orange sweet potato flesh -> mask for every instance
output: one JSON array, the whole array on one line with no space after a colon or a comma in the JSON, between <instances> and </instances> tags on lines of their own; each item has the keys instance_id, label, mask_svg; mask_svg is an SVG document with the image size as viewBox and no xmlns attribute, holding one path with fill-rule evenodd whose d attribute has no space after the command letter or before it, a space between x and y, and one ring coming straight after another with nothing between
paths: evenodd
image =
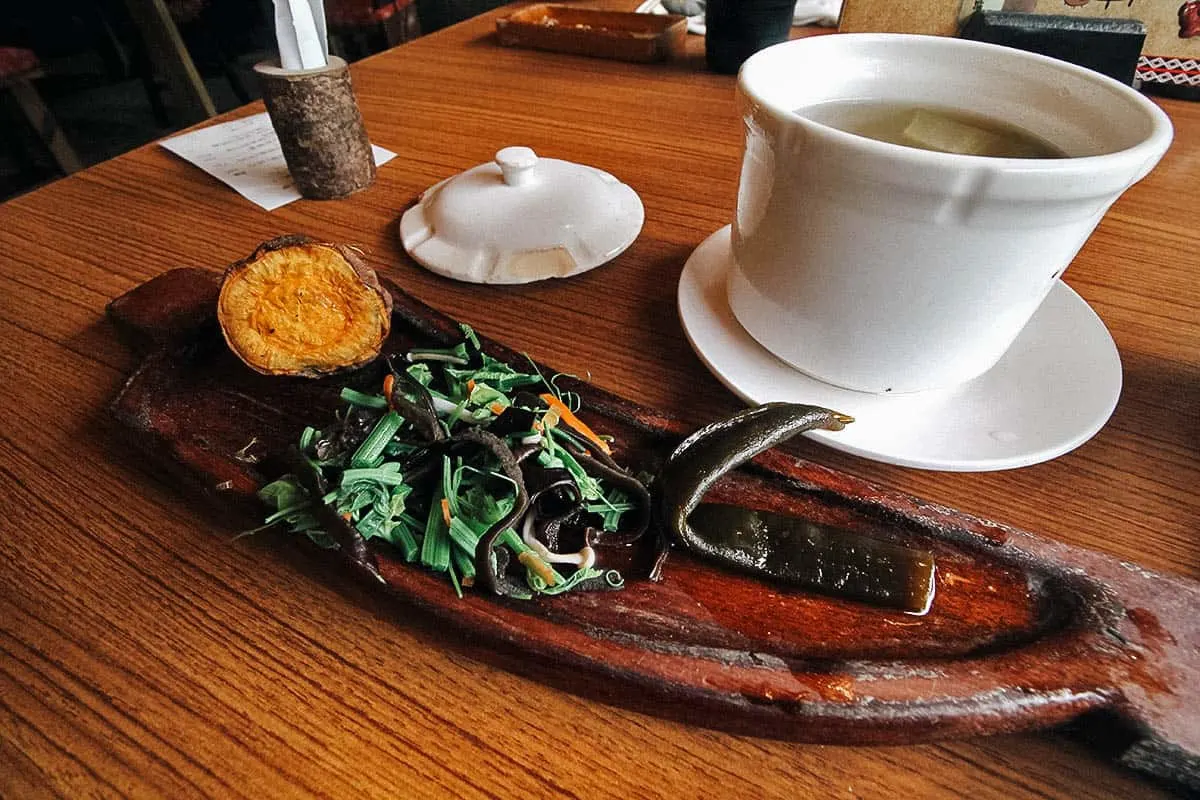
<instances>
[{"instance_id":1,"label":"orange sweet potato flesh","mask_svg":"<svg viewBox=\"0 0 1200 800\"><path fill-rule=\"evenodd\" d=\"M263 243L247 258L230 266L224 276L218 300L218 319L226 341L235 354L251 368L263 374L314 377L360 366L377 357L390 329L392 299L357 252L342 245L322 243L305 236L285 236Z\"/></svg>"}]
</instances>

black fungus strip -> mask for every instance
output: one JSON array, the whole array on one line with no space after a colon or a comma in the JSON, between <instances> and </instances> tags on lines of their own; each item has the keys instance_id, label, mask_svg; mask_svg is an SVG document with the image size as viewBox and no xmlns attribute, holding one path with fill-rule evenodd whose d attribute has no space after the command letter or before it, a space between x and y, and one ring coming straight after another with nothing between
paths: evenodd
<instances>
[{"instance_id":1,"label":"black fungus strip","mask_svg":"<svg viewBox=\"0 0 1200 800\"><path fill-rule=\"evenodd\" d=\"M403 368L393 363L393 357L388 357L388 365L394 380L389 402L414 428L418 434L430 441L437 441L447 438L447 434L442 427L433 404L432 397L426 388ZM417 399L410 401L409 395Z\"/></svg>"},{"instance_id":2,"label":"black fungus strip","mask_svg":"<svg viewBox=\"0 0 1200 800\"><path fill-rule=\"evenodd\" d=\"M516 496L513 509L484 533L477 544L475 553L476 583L485 589L497 594L505 594L492 554L496 541L505 529L512 527L523 517L529 506L529 499L520 466L515 456L502 439L482 429L470 428L455 437L455 442L473 442L489 450L496 457L501 472L512 481L516 489Z\"/></svg>"},{"instance_id":3,"label":"black fungus strip","mask_svg":"<svg viewBox=\"0 0 1200 800\"><path fill-rule=\"evenodd\" d=\"M593 543L601 545L630 545L642 537L650 523L652 503L649 492L641 482L624 470L612 463L611 459L601 461L591 455L575 452L574 457L589 475L605 480L611 485L625 492L637 506L632 527L613 532L597 531Z\"/></svg>"},{"instance_id":4,"label":"black fungus strip","mask_svg":"<svg viewBox=\"0 0 1200 800\"><path fill-rule=\"evenodd\" d=\"M537 417L536 411L514 405L509 405L497 417L488 424L487 428L490 432L503 436L531 430Z\"/></svg>"},{"instance_id":5,"label":"black fungus strip","mask_svg":"<svg viewBox=\"0 0 1200 800\"><path fill-rule=\"evenodd\" d=\"M346 410L345 416L327 430L314 444L313 448L317 457L323 461L330 461L346 453L353 453L370 434L382 415L378 410L361 408L353 406Z\"/></svg>"},{"instance_id":6,"label":"black fungus strip","mask_svg":"<svg viewBox=\"0 0 1200 800\"><path fill-rule=\"evenodd\" d=\"M387 583L379 571L378 563L366 540L357 529L321 500L328 491L328 483L320 473L296 447L292 446L289 452L289 459L297 479L313 500L312 504L313 512L322 527L337 543L339 552L355 571L365 575L376 582Z\"/></svg>"},{"instance_id":7,"label":"black fungus strip","mask_svg":"<svg viewBox=\"0 0 1200 800\"><path fill-rule=\"evenodd\" d=\"M564 522L579 515L583 509L582 496L572 474L564 468L544 467L536 459L526 458L519 461L525 481L534 522L534 535L550 552L559 552L561 545L559 530Z\"/></svg>"}]
</instances>

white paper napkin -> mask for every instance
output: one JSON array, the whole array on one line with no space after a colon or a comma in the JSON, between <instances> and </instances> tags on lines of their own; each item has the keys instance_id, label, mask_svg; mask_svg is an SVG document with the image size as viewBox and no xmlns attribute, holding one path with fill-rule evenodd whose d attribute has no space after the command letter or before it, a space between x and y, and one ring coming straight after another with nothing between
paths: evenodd
<instances>
[{"instance_id":1,"label":"white paper napkin","mask_svg":"<svg viewBox=\"0 0 1200 800\"><path fill-rule=\"evenodd\" d=\"M273 210L301 198L288 171L282 150L268 115L264 113L204 128L168 139L161 143L163 147L199 167L228 185L248 200L267 210ZM375 164L380 166L395 157L395 153L372 144Z\"/></svg>"},{"instance_id":2,"label":"white paper napkin","mask_svg":"<svg viewBox=\"0 0 1200 800\"><path fill-rule=\"evenodd\" d=\"M310 69L328 66L328 44L323 0L274 0L275 12L275 29L281 67L286 70Z\"/></svg>"}]
</instances>

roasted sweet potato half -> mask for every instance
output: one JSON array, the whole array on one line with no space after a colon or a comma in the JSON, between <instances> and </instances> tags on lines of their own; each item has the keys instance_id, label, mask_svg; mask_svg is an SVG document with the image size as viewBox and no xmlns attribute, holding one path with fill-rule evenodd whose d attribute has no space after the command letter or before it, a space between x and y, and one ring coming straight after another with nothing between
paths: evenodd
<instances>
[{"instance_id":1,"label":"roasted sweet potato half","mask_svg":"<svg viewBox=\"0 0 1200 800\"><path fill-rule=\"evenodd\" d=\"M366 364L377 356L390 328L392 299L356 251L341 245L322 243L305 236L285 236L261 244L251 256L230 266L224 276L218 300L218 318L225 340L236 355L255 371L266 374L314 377Z\"/></svg>"}]
</instances>

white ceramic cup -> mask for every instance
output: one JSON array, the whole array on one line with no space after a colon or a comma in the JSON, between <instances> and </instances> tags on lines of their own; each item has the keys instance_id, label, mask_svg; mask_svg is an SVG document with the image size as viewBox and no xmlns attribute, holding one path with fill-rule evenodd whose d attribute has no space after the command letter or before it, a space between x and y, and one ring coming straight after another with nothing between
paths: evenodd
<instances>
[{"instance_id":1,"label":"white ceramic cup","mask_svg":"<svg viewBox=\"0 0 1200 800\"><path fill-rule=\"evenodd\" d=\"M844 388L875 393L917 391L956 385L984 373L1000 359L1115 200L1156 165L1172 139L1171 123L1159 108L1131 88L1086 68L1010 48L951 38L892 34L838 34L791 41L767 48L748 59L738 75L738 94L746 127L746 141L732 238L734 258L728 284L731 309L744 328L773 354L810 376ZM795 111L822 102L869 99L956 109L1005 120L1057 146L1070 157L1058 159L1014 159L944 154L880 142L807 120Z\"/></svg>"}]
</instances>

